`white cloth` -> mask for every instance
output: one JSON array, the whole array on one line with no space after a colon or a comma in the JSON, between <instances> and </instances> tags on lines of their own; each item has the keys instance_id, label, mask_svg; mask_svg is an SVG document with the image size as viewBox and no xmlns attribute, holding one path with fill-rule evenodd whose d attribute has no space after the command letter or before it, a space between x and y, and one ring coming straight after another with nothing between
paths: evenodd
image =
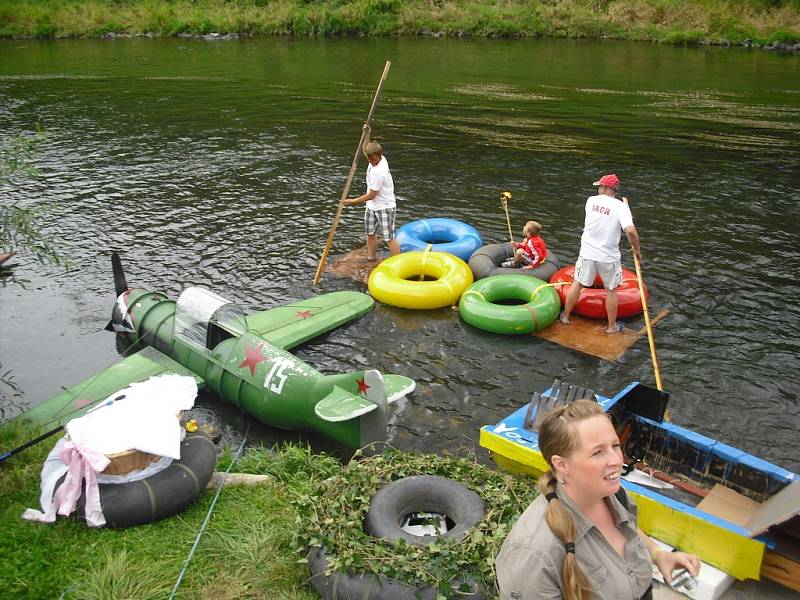
<instances>
[{"instance_id":1,"label":"white cloth","mask_svg":"<svg viewBox=\"0 0 800 600\"><path fill-rule=\"evenodd\" d=\"M192 409L198 386L192 377L173 374L152 377L144 382L136 383L111 395L101 406L81 417L70 421L66 426L66 430L72 440L103 454L111 454L132 449L161 456L167 456L174 459L180 459L181 426L177 417L179 412Z\"/></svg>"},{"instance_id":2,"label":"white cloth","mask_svg":"<svg viewBox=\"0 0 800 600\"><path fill-rule=\"evenodd\" d=\"M633 224L631 212L625 203L613 197L604 194L588 197L585 207L585 223L581 240L580 257L600 262L612 262L621 260L619 245L622 231Z\"/></svg>"},{"instance_id":3,"label":"white cloth","mask_svg":"<svg viewBox=\"0 0 800 600\"><path fill-rule=\"evenodd\" d=\"M373 190L379 193L371 200L367 200L366 207L374 211L382 210L396 207L396 201L393 180L386 157L382 156L378 164L374 166L369 164L366 175L366 181L368 190Z\"/></svg>"}]
</instances>

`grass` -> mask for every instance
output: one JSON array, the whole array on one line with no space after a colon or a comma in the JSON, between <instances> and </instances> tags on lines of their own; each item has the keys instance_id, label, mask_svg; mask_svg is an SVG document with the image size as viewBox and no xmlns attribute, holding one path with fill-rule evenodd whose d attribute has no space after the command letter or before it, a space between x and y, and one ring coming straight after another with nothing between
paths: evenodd
<instances>
[{"instance_id":1,"label":"grass","mask_svg":"<svg viewBox=\"0 0 800 600\"><path fill-rule=\"evenodd\" d=\"M279 449L251 448L234 464L234 471L270 475L266 483L255 487L231 486L223 488L207 527L175 596L182 599L237 600L253 598L311 600L317 597L308 583L309 573L306 557L308 546L325 544L336 569L354 565L398 579L410 578L422 585L435 585L446 595L455 578L469 572L490 591L494 586L493 559L512 523L535 496L535 485L491 470L473 460L404 453L391 449L382 455L342 465L330 456L316 455L304 446L288 445ZM53 524L28 523L20 518L26 507L38 507L40 467L58 437L54 436L0 464L0 532L0 589L3 597L19 599L63 598L70 600L168 599L213 500L215 490L203 493L186 511L157 523L120 530L90 528L75 520L60 518ZM457 544L434 544L424 549L406 545L396 547L365 534L361 525L377 488L392 480L414 474L435 474L461 481L480 494L486 503L486 515L466 539ZM13 423L0 428L0 451L17 446L39 433ZM233 459L226 450L216 466L224 471ZM428 579L419 579L422 564Z\"/></svg>"},{"instance_id":2,"label":"grass","mask_svg":"<svg viewBox=\"0 0 800 600\"><path fill-rule=\"evenodd\" d=\"M0 497L3 503L0 515L0 589L3 597L22 599L58 598L77 599L168 598L213 499L213 492L203 493L198 501L181 514L157 523L123 530L91 529L76 521L60 519L53 525L24 522L20 517L25 507L38 507L39 475L42 463L57 437L53 437L2 463L0 467ZM236 464L235 471L269 473L275 479L258 487L224 487L208 527L183 580L176 598L231 600L259 597L310 600L316 597L306 584L307 568L296 561L303 557L292 551L292 525L299 516L291 501L296 495L306 493L319 480L342 468L332 457L314 455L304 447L289 446L276 453L265 449L251 449ZM33 435L28 429L5 427L0 433L0 449L15 447ZM218 468L226 468L231 456L221 458Z\"/></svg>"},{"instance_id":3,"label":"grass","mask_svg":"<svg viewBox=\"0 0 800 600\"><path fill-rule=\"evenodd\" d=\"M102 36L108 34L172 36L179 34L203 35L211 32L280 35L413 35L439 32L452 36L545 36L632 39L674 44L723 43L737 44L747 39L759 44L800 41L800 0L417 0L0 0L0 36L49 38Z\"/></svg>"}]
</instances>

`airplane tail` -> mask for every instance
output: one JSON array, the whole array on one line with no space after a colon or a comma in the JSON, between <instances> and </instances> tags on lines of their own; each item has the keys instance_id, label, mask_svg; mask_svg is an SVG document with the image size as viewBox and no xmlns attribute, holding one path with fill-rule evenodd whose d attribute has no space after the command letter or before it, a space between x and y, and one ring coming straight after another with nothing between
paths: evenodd
<instances>
[{"instance_id":1,"label":"airplane tail","mask_svg":"<svg viewBox=\"0 0 800 600\"><path fill-rule=\"evenodd\" d=\"M409 378L397 375L384 375L375 369L362 372L324 376L323 381L334 386L332 390L315 405L315 414L322 421L321 428L328 435L352 447L363 447L375 442L385 441L388 415L387 410L388 404L397 400L414 389L415 383Z\"/></svg>"}]
</instances>

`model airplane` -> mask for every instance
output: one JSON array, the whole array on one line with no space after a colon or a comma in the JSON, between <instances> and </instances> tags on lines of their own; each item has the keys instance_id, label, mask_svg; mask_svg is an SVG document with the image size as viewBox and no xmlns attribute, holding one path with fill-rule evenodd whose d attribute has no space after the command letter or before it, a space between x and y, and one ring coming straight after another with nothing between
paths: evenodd
<instances>
[{"instance_id":1,"label":"model airplane","mask_svg":"<svg viewBox=\"0 0 800 600\"><path fill-rule=\"evenodd\" d=\"M145 346L102 372L38 405L23 416L41 426L56 427L78 416L119 389L161 373L177 373L192 376L221 398L268 425L289 430L312 430L349 447L357 448L385 439L388 404L413 391L416 383L407 377L370 370L325 376L292 354L287 350L364 314L372 308L374 301L364 293L347 291L319 295L309 299L247 315L240 308L214 293L201 287L188 287L175 302L160 293L140 288L128 288L118 254L112 253L112 262L117 299L108 329L130 337L135 348Z\"/></svg>"}]
</instances>

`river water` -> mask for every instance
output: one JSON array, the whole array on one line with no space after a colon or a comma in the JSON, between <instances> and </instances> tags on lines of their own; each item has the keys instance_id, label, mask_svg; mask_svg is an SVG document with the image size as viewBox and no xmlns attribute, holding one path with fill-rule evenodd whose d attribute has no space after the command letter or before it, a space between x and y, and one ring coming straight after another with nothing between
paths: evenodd
<instances>
[{"instance_id":1,"label":"river water","mask_svg":"<svg viewBox=\"0 0 800 600\"><path fill-rule=\"evenodd\" d=\"M674 421L796 471L800 468L798 449L798 299L800 171L800 57L739 49L689 49L630 43L551 40L299 39L254 38L229 41L146 39L0 42L0 135L4 139L42 127L47 135L37 158L40 175L2 187L3 201L52 208L42 219L49 238L76 263L71 273L18 256L14 272L29 283L0 288L0 362L21 391L6 391L3 419L110 365L119 357L113 336L103 331L114 302L108 251L120 251L131 283L176 295L186 285L203 284L251 311L324 292L365 287L327 274L315 289L310 285L384 60L394 61L373 124L392 169L399 199L398 223L424 217L453 217L477 226L487 244L508 237L498 193L511 190L510 216L517 236L526 219L541 221L549 247L571 262L577 255L584 202L599 175L614 171L620 176L640 231L653 312L671 311L656 327L656 344ZM464 455L476 449L479 427L502 418L558 377L612 394L630 381L655 382L645 337L618 363L605 362L530 336L502 337L470 328L453 309L418 312L377 305L369 314L297 350L298 355L325 373L373 367L414 377L418 388L393 414L390 441L401 449ZM331 252L339 255L361 245L362 208L346 209ZM201 409L233 438L241 437L248 420L204 397ZM298 437L255 426L251 434L264 441ZM352 192L364 191L362 159Z\"/></svg>"}]
</instances>

